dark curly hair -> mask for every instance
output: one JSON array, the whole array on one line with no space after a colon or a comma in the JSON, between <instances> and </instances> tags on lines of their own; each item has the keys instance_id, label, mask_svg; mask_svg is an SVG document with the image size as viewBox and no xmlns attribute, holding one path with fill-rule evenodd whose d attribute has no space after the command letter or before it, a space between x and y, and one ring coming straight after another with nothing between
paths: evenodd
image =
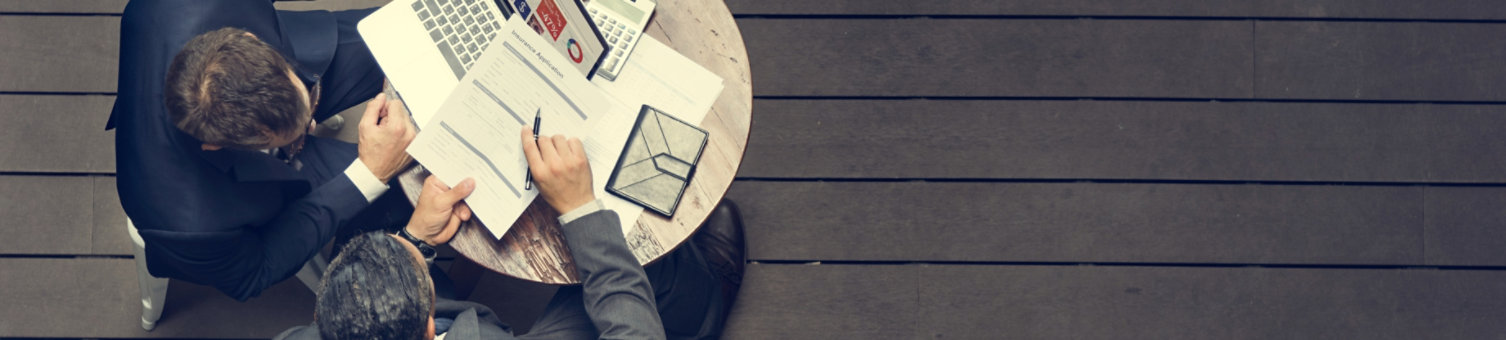
<instances>
[{"instance_id":1,"label":"dark curly hair","mask_svg":"<svg viewBox=\"0 0 1506 340\"><path fill-rule=\"evenodd\" d=\"M302 94L289 78L290 64L277 50L244 30L228 27L198 35L187 43L171 62L166 75L164 98L169 117L177 128L205 143L240 149L255 149L268 147L272 140L271 134L282 135L295 131L311 113L302 98Z\"/></svg>"},{"instance_id":2,"label":"dark curly hair","mask_svg":"<svg viewBox=\"0 0 1506 340\"><path fill-rule=\"evenodd\" d=\"M360 234L349 241L328 267L318 293L316 305L316 322L322 339L421 339L426 335L428 322L433 312L434 296L431 279L424 263L416 258L400 240L379 231Z\"/></svg>"}]
</instances>

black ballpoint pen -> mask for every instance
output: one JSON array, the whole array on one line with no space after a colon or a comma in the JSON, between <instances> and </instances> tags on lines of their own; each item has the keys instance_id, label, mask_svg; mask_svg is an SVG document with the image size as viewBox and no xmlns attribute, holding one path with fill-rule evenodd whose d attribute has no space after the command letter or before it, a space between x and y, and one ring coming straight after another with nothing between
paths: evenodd
<instances>
[{"instance_id":1,"label":"black ballpoint pen","mask_svg":"<svg viewBox=\"0 0 1506 340\"><path fill-rule=\"evenodd\" d=\"M540 130L540 126L541 122L540 117L541 107L536 112L533 126L533 130L534 142L537 143L538 137ZM531 170L527 172L525 180L525 190L531 190Z\"/></svg>"}]
</instances>

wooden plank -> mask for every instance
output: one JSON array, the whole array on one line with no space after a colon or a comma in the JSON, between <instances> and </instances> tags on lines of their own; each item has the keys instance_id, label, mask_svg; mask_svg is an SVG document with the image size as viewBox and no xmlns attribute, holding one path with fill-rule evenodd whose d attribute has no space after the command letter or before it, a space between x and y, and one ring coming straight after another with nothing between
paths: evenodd
<instances>
[{"instance_id":1,"label":"wooden plank","mask_svg":"<svg viewBox=\"0 0 1506 340\"><path fill-rule=\"evenodd\" d=\"M1489 42L1506 28L1491 24L1425 23L1184 21L1104 20L762 19L741 19L755 74L760 74L759 96L1007 96L1244 98L1254 95L1253 50L1259 48L1259 97L1286 98L1416 100L1496 100L1504 67L1484 62L1506 54L1506 48ZM114 88L119 17L12 16L0 20L0 45L9 63L0 63L0 73L12 75L0 79L0 91L112 92ZM1259 47L1251 41L1253 24L1262 27Z\"/></svg>"},{"instance_id":2,"label":"wooden plank","mask_svg":"<svg viewBox=\"0 0 1506 340\"><path fill-rule=\"evenodd\" d=\"M1396 19L1437 19L1460 20L1499 20L1506 19L1506 3L1493 0L1444 0L1422 1L1400 0L1272 0L1258 2L1260 16L1273 17L1321 18Z\"/></svg>"},{"instance_id":3,"label":"wooden plank","mask_svg":"<svg viewBox=\"0 0 1506 340\"><path fill-rule=\"evenodd\" d=\"M776 127L753 129L739 177L772 178L995 178L1322 181L1410 181L1469 182L1506 180L1506 145L1492 128L1506 122L1495 106L1202 102L1089 101L859 100L758 100L758 126Z\"/></svg>"},{"instance_id":4,"label":"wooden plank","mask_svg":"<svg viewBox=\"0 0 1506 340\"><path fill-rule=\"evenodd\" d=\"M1506 182L1506 172L1500 171L1506 168L1506 139L1500 138L1500 130L1496 128L1506 123L1506 106L1492 105L1471 106L1451 105L1419 105L1418 113L1425 116L1430 135L1428 140L1419 142L1429 144L1432 152L1426 160L1418 160L1429 164L1428 171L1430 180L1441 182L1480 182L1499 183Z\"/></svg>"},{"instance_id":5,"label":"wooden plank","mask_svg":"<svg viewBox=\"0 0 1506 340\"><path fill-rule=\"evenodd\" d=\"M118 15L122 13L128 0L50 0L46 1L26 0L0 0L0 13L77 14L91 14ZM375 7L384 5L391 0L323 0L319 1L284 1L274 4L278 9L299 11L308 10L338 10Z\"/></svg>"},{"instance_id":6,"label":"wooden plank","mask_svg":"<svg viewBox=\"0 0 1506 340\"><path fill-rule=\"evenodd\" d=\"M1506 35L1506 25L1467 23L1414 23L1261 21L1256 23L1256 96L1264 98L1391 100L1418 100L1497 101L1506 99L1506 66L1494 61L1506 58L1506 44L1500 44L1498 37Z\"/></svg>"},{"instance_id":7,"label":"wooden plank","mask_svg":"<svg viewBox=\"0 0 1506 340\"><path fill-rule=\"evenodd\" d=\"M1235 0L1143 0L1121 1L1065 0L1009 1L985 0L941 0L918 2L896 1L836 0L818 1L785 0L726 0L727 5L735 14L744 15L932 15L991 16L1008 15L1033 16L1151 16L1236 17L1252 15L1258 6L1255 2Z\"/></svg>"},{"instance_id":8,"label":"wooden plank","mask_svg":"<svg viewBox=\"0 0 1506 340\"><path fill-rule=\"evenodd\" d=\"M37 92L113 92L116 86L118 62L120 17L106 16L36 16L0 15L0 61L0 91Z\"/></svg>"},{"instance_id":9,"label":"wooden plank","mask_svg":"<svg viewBox=\"0 0 1506 340\"><path fill-rule=\"evenodd\" d=\"M308 10L331 10L335 11L342 10L367 8L383 6L392 0L318 0L316 1L285 1L277 2L274 6L281 10L305 11Z\"/></svg>"},{"instance_id":10,"label":"wooden plank","mask_svg":"<svg viewBox=\"0 0 1506 340\"><path fill-rule=\"evenodd\" d=\"M1431 265L1475 266L1506 266L1506 255L1501 250L1506 248L1506 208L1506 188L1496 187L1430 187L1425 190L1426 218L1425 236L1426 262Z\"/></svg>"},{"instance_id":11,"label":"wooden plank","mask_svg":"<svg viewBox=\"0 0 1506 340\"><path fill-rule=\"evenodd\" d=\"M1308 339L1331 338L1360 339L1481 339L1506 337L1506 330L1496 317L1506 303L1506 272L1414 270L1128 267L1029 266L921 266L919 338L1160 339Z\"/></svg>"},{"instance_id":12,"label":"wooden plank","mask_svg":"<svg viewBox=\"0 0 1506 340\"><path fill-rule=\"evenodd\" d=\"M246 303L237 302L209 287L173 281L168 291L166 307L156 329L149 333L140 328L140 299L135 276L135 265L131 259L85 258L58 259L46 258L0 258L0 272L12 274L0 276L0 301L8 302L0 305L0 337L142 338L269 338L293 326L312 322L314 294L296 280L288 280L271 288Z\"/></svg>"},{"instance_id":13,"label":"wooden plank","mask_svg":"<svg viewBox=\"0 0 1506 340\"><path fill-rule=\"evenodd\" d=\"M102 173L113 173L115 168L114 145L114 132L103 129L114 100L114 96L84 95L0 95L0 126L5 126L7 133L0 134L0 171L21 172Z\"/></svg>"},{"instance_id":14,"label":"wooden plank","mask_svg":"<svg viewBox=\"0 0 1506 340\"><path fill-rule=\"evenodd\" d=\"M88 254L101 255L131 255L133 246L126 225L126 216L121 205L117 189L116 177L98 176L93 178L93 212L91 246Z\"/></svg>"},{"instance_id":15,"label":"wooden plank","mask_svg":"<svg viewBox=\"0 0 1506 340\"><path fill-rule=\"evenodd\" d=\"M726 339L913 339L916 332L917 304L917 266L766 265L754 263L747 267L743 283L724 332Z\"/></svg>"},{"instance_id":16,"label":"wooden plank","mask_svg":"<svg viewBox=\"0 0 1506 340\"><path fill-rule=\"evenodd\" d=\"M1362 19L1433 19L1456 20L1506 20L1506 12L1496 0L1439 0L1423 2L1408 0L1279 0L1255 2L1231 0L1166 0L1104 1L1083 0L1067 1L1029 1L943 0L924 2L880 2L856 0L831 1L769 0L728 0L726 5L737 15L921 15L1066 16L1196 17L1331 18ZM121 14L127 0L0 0L0 13ZM385 4L386 0L322 0L318 1L284 1L277 4L278 8L292 10L365 8Z\"/></svg>"},{"instance_id":17,"label":"wooden plank","mask_svg":"<svg viewBox=\"0 0 1506 340\"><path fill-rule=\"evenodd\" d=\"M737 15L929 15L982 16L1084 16L1179 17L1288 18L1400 19L1489 20L1506 19L1506 10L1498 0L1452 0L1430 1L1395 0L1284 0L1262 1L1210 0L1143 0L1121 1L1073 0L1001 1L991 0L942 0L919 2L847 0L810 1L794 0L728 0L727 5Z\"/></svg>"},{"instance_id":18,"label":"wooden plank","mask_svg":"<svg viewBox=\"0 0 1506 340\"><path fill-rule=\"evenodd\" d=\"M92 179L85 177L63 176L28 176L6 175L0 177L0 197L9 197L4 204L0 204L0 221L5 221L0 230L0 239L12 240L0 245L0 254L89 254L92 234Z\"/></svg>"},{"instance_id":19,"label":"wooden plank","mask_svg":"<svg viewBox=\"0 0 1506 340\"><path fill-rule=\"evenodd\" d=\"M112 14L117 15L123 12L128 0L49 0L45 1L29 0L0 0L0 13L41 13L64 14Z\"/></svg>"},{"instance_id":20,"label":"wooden plank","mask_svg":"<svg viewBox=\"0 0 1506 340\"><path fill-rule=\"evenodd\" d=\"M738 181L727 195L741 206L748 228L749 257L755 260L1023 262L1333 264L1423 264L1423 188L1399 186L1340 186L1060 183L895 182L794 182Z\"/></svg>"},{"instance_id":21,"label":"wooden plank","mask_svg":"<svg viewBox=\"0 0 1506 340\"><path fill-rule=\"evenodd\" d=\"M1252 23L1241 21L1038 20L932 19L766 19L751 18L737 20L748 50L752 72L757 78L755 96L1011 96L1244 98L1252 95Z\"/></svg>"},{"instance_id":22,"label":"wooden plank","mask_svg":"<svg viewBox=\"0 0 1506 340\"><path fill-rule=\"evenodd\" d=\"M801 338L907 338L1198 339L1339 338L1414 339L1419 338L1497 338L1506 333L1494 317L1503 306L1503 271L1144 267L927 265L786 265L752 264L726 333L728 339ZM888 327L888 332L874 332L872 327Z\"/></svg>"},{"instance_id":23,"label":"wooden plank","mask_svg":"<svg viewBox=\"0 0 1506 340\"><path fill-rule=\"evenodd\" d=\"M987 101L765 101L759 101L759 125L780 127L753 129L739 176L746 178L945 178L1122 179L1230 179L1268 181L1428 181L1430 163L1421 161L1440 151L1479 156L1479 150L1430 148L1424 115L1405 105L1273 104L1262 102ZM1456 107L1437 107L1442 112Z\"/></svg>"}]
</instances>

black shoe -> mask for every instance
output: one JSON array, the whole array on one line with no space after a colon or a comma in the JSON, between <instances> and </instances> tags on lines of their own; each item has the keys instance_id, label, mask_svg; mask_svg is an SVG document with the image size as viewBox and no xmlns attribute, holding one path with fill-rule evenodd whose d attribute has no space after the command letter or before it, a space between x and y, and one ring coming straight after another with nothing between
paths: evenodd
<instances>
[{"instance_id":1,"label":"black shoe","mask_svg":"<svg viewBox=\"0 0 1506 340\"><path fill-rule=\"evenodd\" d=\"M724 199L713 211L693 237L693 241L714 275L718 277L722 284L722 292L728 309L723 311L724 315L728 312L735 301L743 276L747 253L742 220L739 210L732 201Z\"/></svg>"}]
</instances>

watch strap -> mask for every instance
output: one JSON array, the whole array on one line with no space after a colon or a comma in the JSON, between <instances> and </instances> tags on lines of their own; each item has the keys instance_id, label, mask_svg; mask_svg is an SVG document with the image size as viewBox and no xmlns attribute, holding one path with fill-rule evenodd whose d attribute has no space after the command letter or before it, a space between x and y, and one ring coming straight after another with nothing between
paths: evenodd
<instances>
[{"instance_id":1,"label":"watch strap","mask_svg":"<svg viewBox=\"0 0 1506 340\"><path fill-rule=\"evenodd\" d=\"M401 228L398 235L407 240L417 248L424 257L427 264L432 265L437 255L437 251L430 245L419 238L407 232L406 228Z\"/></svg>"}]
</instances>

